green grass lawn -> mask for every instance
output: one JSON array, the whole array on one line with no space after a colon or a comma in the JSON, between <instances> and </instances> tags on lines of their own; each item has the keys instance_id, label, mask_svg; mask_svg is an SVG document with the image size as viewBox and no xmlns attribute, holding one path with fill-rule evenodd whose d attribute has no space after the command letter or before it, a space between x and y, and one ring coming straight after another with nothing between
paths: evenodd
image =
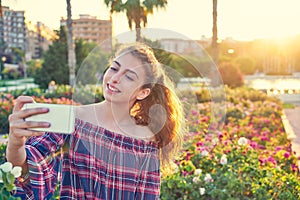
<instances>
[{"instance_id":1,"label":"green grass lawn","mask_svg":"<svg viewBox=\"0 0 300 200\"><path fill-rule=\"evenodd\" d=\"M34 81L34 79L32 78L21 78L23 79L9 80L0 80L0 86L13 86L22 84L27 83L33 83Z\"/></svg>"},{"instance_id":2,"label":"green grass lawn","mask_svg":"<svg viewBox=\"0 0 300 200\"><path fill-rule=\"evenodd\" d=\"M287 103L283 103L283 108L286 109L294 109L296 106L293 104Z\"/></svg>"}]
</instances>

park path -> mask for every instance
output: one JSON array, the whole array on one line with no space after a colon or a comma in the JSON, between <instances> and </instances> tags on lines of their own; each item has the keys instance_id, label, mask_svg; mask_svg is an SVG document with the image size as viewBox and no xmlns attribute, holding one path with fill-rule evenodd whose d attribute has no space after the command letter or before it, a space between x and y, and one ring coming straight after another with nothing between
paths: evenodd
<instances>
[{"instance_id":1,"label":"park path","mask_svg":"<svg viewBox=\"0 0 300 200\"><path fill-rule=\"evenodd\" d=\"M285 128L286 131L288 135L288 138L291 139L292 143L292 148L298 157L300 157L300 106L296 106L295 108L284 109L283 121Z\"/></svg>"}]
</instances>

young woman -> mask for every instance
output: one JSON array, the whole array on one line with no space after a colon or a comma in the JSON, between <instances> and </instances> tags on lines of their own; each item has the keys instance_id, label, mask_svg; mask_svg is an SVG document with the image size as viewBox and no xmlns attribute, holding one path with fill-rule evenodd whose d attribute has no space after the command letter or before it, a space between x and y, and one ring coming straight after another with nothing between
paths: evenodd
<instances>
[{"instance_id":1,"label":"young woman","mask_svg":"<svg viewBox=\"0 0 300 200\"><path fill-rule=\"evenodd\" d=\"M71 135L33 131L29 128L50 126L47 122L36 122L23 120L29 116L49 112L43 108L22 109L24 104L34 102L31 97L21 96L17 99L12 113L9 117L10 131L6 155L7 159L16 166L22 166L24 173L22 177L17 183L17 195L24 199L49 199L55 190L57 182L60 181L60 199L154 199L159 199L161 173L166 168L181 145L184 119L182 107L170 80L165 74L164 70L155 57L153 51L148 46L141 44L135 44L120 50L105 73L103 79L103 94L105 98L103 102L76 107L75 130ZM59 157L55 153L64 146L63 156Z\"/></svg>"}]
</instances>

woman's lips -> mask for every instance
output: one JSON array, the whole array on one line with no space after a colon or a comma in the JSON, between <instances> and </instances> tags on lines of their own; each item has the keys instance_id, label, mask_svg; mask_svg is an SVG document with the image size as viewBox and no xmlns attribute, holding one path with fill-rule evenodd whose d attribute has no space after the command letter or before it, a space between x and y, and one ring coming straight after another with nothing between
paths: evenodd
<instances>
[{"instance_id":1,"label":"woman's lips","mask_svg":"<svg viewBox=\"0 0 300 200\"><path fill-rule=\"evenodd\" d=\"M108 83L107 85L107 89L111 92L116 93L120 93L121 91L119 89L112 85Z\"/></svg>"}]
</instances>

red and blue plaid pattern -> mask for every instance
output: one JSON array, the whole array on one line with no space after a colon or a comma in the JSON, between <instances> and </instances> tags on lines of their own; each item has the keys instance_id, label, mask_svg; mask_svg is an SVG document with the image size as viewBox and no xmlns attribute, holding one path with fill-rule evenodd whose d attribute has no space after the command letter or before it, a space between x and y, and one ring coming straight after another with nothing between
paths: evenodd
<instances>
[{"instance_id":1,"label":"red and blue plaid pattern","mask_svg":"<svg viewBox=\"0 0 300 200\"><path fill-rule=\"evenodd\" d=\"M60 199L97 199L101 200L152 199L158 199L160 188L160 170L157 144L153 142L140 140L129 137L109 131L103 128L81 120L76 118L75 123L75 130L72 136L52 133L47 133L40 137L33 137L28 140L26 146L28 164L30 176L30 180L23 182L17 182L17 195L23 199L50 199L54 192L58 179L61 183L60 192ZM57 151L66 143L68 147L62 156L55 156Z\"/></svg>"}]
</instances>

